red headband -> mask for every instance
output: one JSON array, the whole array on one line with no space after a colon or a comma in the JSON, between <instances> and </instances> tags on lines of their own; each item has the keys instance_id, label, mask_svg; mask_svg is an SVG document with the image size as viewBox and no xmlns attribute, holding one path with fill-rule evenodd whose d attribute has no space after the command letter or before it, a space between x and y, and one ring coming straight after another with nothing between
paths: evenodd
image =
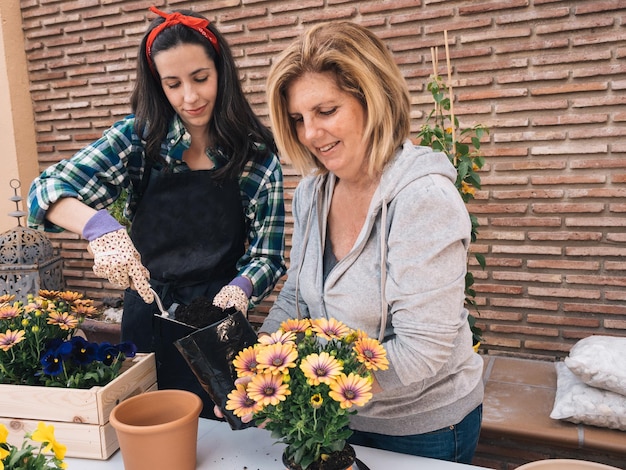
<instances>
[{"instance_id":1,"label":"red headband","mask_svg":"<svg viewBox=\"0 0 626 470\"><path fill-rule=\"evenodd\" d=\"M148 9L166 20L150 31L146 41L146 57L150 68L156 77L156 70L151 55L151 51L153 43L157 36L165 29L177 24L181 24L190 28L202 34L211 44L214 50L219 54L219 45L215 34L208 29L209 21L206 19L184 15L178 12L168 14L159 10L153 6Z\"/></svg>"}]
</instances>

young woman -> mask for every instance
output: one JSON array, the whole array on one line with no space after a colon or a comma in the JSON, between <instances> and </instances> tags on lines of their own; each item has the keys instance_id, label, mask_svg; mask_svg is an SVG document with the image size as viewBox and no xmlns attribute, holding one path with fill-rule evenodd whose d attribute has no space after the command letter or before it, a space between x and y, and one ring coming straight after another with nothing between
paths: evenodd
<instances>
[{"instance_id":1,"label":"young woman","mask_svg":"<svg viewBox=\"0 0 626 470\"><path fill-rule=\"evenodd\" d=\"M483 400L482 359L472 350L472 337L464 304L464 283L471 226L469 216L454 183L457 174L445 154L413 145L410 140L410 104L407 86L389 51L372 32L348 21L315 25L274 60L268 79L268 98L272 127L279 151L306 175L296 189L293 206L295 224L288 277L260 332L274 332L282 321L298 316L335 318L382 341L391 365L388 370L375 372L374 397L351 419L352 443L445 460L471 463L479 435Z\"/></svg>"},{"instance_id":2,"label":"young woman","mask_svg":"<svg viewBox=\"0 0 626 470\"><path fill-rule=\"evenodd\" d=\"M69 230L85 237L94 256L94 273L125 289L122 339L135 342L140 351L151 351L156 347L152 333L153 313L159 313L150 288L158 293L166 309L174 310L177 305L187 305L196 298L206 297L222 308L233 306L244 313L270 293L284 272L284 213L282 172L271 133L260 123L245 98L229 46L217 29L205 18L191 11L161 12L152 6L151 11L158 15L148 28L139 48L136 81L131 100L132 114L106 130L100 139L44 171L32 184L29 197L29 226L52 231ZM129 191L126 212L132 222L130 234L104 209L119 197L123 189ZM159 377L159 388L185 388L182 379ZM198 385L194 377L189 375L190 388Z\"/></svg>"}]
</instances>

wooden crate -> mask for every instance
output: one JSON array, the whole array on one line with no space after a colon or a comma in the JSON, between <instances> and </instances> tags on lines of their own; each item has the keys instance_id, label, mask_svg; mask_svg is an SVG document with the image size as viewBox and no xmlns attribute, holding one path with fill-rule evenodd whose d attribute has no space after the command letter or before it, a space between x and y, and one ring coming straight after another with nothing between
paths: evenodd
<instances>
[{"instance_id":1,"label":"wooden crate","mask_svg":"<svg viewBox=\"0 0 626 470\"><path fill-rule=\"evenodd\" d=\"M54 425L56 440L67 446L67 457L98 459L105 460L119 448L116 434L109 421L109 415L115 405L128 398L148 391L157 390L155 353L139 354L125 361L120 375L104 387L93 387L89 389L73 389L49 387L9 385L0 384L0 423L4 424L9 430L8 442L20 446L25 432L31 432L35 430L39 421Z\"/></svg>"}]
</instances>

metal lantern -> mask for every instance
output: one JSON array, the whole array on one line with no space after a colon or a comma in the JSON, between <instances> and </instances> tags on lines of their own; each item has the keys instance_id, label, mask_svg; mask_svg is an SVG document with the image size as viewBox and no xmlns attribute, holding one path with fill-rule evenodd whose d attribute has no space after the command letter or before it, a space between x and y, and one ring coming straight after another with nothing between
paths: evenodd
<instances>
[{"instance_id":1,"label":"metal lantern","mask_svg":"<svg viewBox=\"0 0 626 470\"><path fill-rule=\"evenodd\" d=\"M22 200L17 191L21 185L19 180L11 179L10 185L14 192L14 196L9 199L16 203L16 210L9 213L9 216L17 218L18 223L17 227L0 234L0 295L6 293L15 295L17 300L26 301L28 294L37 295L40 289L51 290L61 290L63 285L62 260L60 256L55 255L51 242L44 233L22 226L20 219L27 214L19 209L19 204Z\"/></svg>"}]
</instances>

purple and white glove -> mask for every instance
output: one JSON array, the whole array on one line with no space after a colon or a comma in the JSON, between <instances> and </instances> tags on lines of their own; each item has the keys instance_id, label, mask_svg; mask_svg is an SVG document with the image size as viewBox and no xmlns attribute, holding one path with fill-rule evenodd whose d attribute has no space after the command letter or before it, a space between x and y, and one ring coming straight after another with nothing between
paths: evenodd
<instances>
[{"instance_id":1,"label":"purple and white glove","mask_svg":"<svg viewBox=\"0 0 626 470\"><path fill-rule=\"evenodd\" d=\"M94 263L93 270L96 275L107 279L113 284L120 288L126 288L131 287L135 288L144 301L149 304L155 300L148 281L150 276L148 270L142 265L140 256L133 244L125 228L118 222L105 210L100 210L87 222L83 230L83 237L89 241L89 246L94 256Z\"/></svg>"},{"instance_id":2,"label":"purple and white glove","mask_svg":"<svg viewBox=\"0 0 626 470\"><path fill-rule=\"evenodd\" d=\"M213 300L213 305L217 306L223 309L234 307L245 315L247 315L249 301L253 288L250 280L242 276L235 277L229 285L223 287L216 295Z\"/></svg>"}]
</instances>

